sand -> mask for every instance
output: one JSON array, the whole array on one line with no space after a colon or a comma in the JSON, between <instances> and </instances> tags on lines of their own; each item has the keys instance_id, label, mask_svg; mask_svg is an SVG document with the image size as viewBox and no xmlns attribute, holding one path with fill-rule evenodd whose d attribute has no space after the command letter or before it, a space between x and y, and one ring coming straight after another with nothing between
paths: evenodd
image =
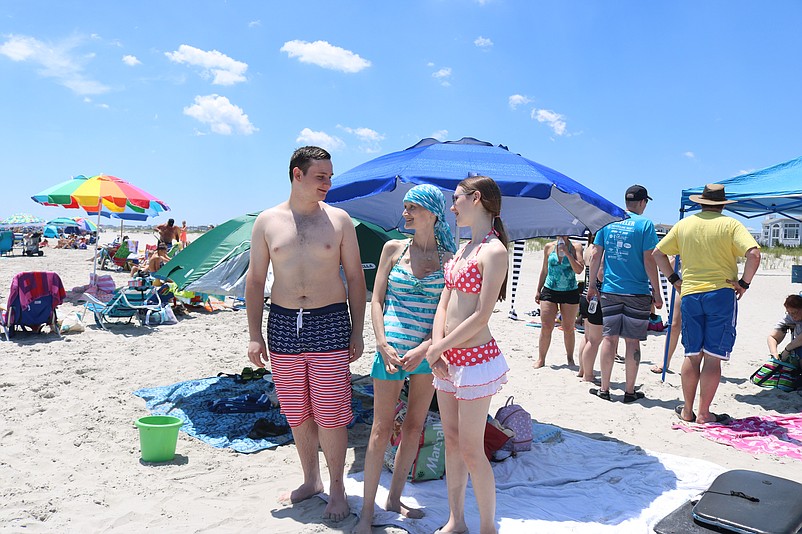
<instances>
[{"instance_id":1,"label":"sand","mask_svg":"<svg viewBox=\"0 0 802 534\"><path fill-rule=\"evenodd\" d=\"M132 422L147 413L144 401L131 393L137 389L238 371L248 363L246 355L247 332L245 311L226 310L211 313L191 311L178 325L154 327L118 326L107 332L88 325L85 332L60 338L48 334L19 336L10 342L1 342L2 374L0 381L0 530L15 532L140 532L146 530L188 532L348 532L357 520L353 517L334 525L319 519L325 503L316 498L292 507L278 503L279 495L301 483L301 475L294 444L249 455L211 447L181 433L174 462L157 466L140 463L138 434ZM526 325L541 261L538 252L526 255L516 305L521 321L508 320L509 303L499 303L490 325L511 367L510 380L491 405L492 414L511 394L540 421L586 435L612 438L649 450L712 461L727 469L750 469L802 481L802 462L764 454L752 455L673 428L675 407L680 401L680 357L676 358L665 383L648 369L661 358L665 335L651 335L642 346L643 360L638 379L647 399L631 404L594 399L566 363L561 332L556 330L545 369L532 369L539 330ZM723 377L712 409L738 418L755 415L800 413L802 395L759 389L748 378L767 356L766 336L782 313L783 297L801 289L790 282L790 264L775 261L772 269L761 269L740 305L738 337L732 361L723 366ZM0 257L0 301L4 302L13 275L24 270L56 270L67 289L88 283L92 251L45 249L44 257ZM361 472L369 427L359 423L349 432L348 473ZM374 343L371 326L365 323L365 355L351 367L355 374L367 374L371 365ZM615 364L612 395L619 401L622 394L623 365ZM82 308L68 301L59 308L61 318ZM139 245L156 242L152 234L142 234ZM128 274L109 272L121 286Z\"/></svg>"}]
</instances>

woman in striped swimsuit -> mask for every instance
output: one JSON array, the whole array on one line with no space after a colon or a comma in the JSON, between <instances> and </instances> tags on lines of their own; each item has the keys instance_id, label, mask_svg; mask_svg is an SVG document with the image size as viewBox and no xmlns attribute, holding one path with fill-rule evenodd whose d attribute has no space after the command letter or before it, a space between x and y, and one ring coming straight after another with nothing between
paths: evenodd
<instances>
[{"instance_id":1,"label":"woman in striped swimsuit","mask_svg":"<svg viewBox=\"0 0 802 534\"><path fill-rule=\"evenodd\" d=\"M365 459L364 498L360 520L353 532L371 532L376 495L385 451L394 427L395 410L405 378L409 377L409 390L407 411L402 426L402 440L396 454L392 480L385 508L411 518L423 517L422 511L402 505L400 497L418 449L418 440L434 393L431 370L424 357L430 344L434 316L444 284L443 264L450 259L457 246L445 220L445 198L436 186L425 184L413 187L404 197L404 216L406 228L414 231L413 239L388 241L382 251L371 301L371 316L375 333L377 348L371 375L374 379L374 418Z\"/></svg>"}]
</instances>

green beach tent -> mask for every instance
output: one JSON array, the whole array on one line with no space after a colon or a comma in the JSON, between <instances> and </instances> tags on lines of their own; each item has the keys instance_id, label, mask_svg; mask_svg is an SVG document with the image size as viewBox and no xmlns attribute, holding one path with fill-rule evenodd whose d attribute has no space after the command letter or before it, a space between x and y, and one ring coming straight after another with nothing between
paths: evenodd
<instances>
[{"instance_id":1,"label":"green beach tent","mask_svg":"<svg viewBox=\"0 0 802 534\"><path fill-rule=\"evenodd\" d=\"M160 269L154 276L163 279L169 279L175 282L180 290L192 291L220 295L228 295L243 298L245 289L245 276L248 270L251 232L258 213L252 213L232 219L205 233L195 240ZM381 251L385 242L391 239L403 239L405 235L396 230L386 231L376 225L352 218L360 246L361 260L368 290L372 290ZM266 287L266 295L269 295L269 289L272 284L272 278L269 272Z\"/></svg>"}]
</instances>

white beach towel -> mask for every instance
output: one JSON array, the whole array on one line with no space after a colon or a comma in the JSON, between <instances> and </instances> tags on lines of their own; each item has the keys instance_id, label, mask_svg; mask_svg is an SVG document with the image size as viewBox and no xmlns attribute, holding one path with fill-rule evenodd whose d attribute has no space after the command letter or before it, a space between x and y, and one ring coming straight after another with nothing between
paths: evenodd
<instances>
[{"instance_id":1,"label":"white beach towel","mask_svg":"<svg viewBox=\"0 0 802 534\"><path fill-rule=\"evenodd\" d=\"M530 451L493 466L496 481L497 499L496 521L500 533L537 532L585 532L648 533L657 522L691 497L706 489L724 469L718 465L699 460L671 455L649 453L637 447L613 440L597 440L563 430L563 440L555 443L535 443ZM398 514L375 509L374 525L396 525L414 534L431 533L448 520L447 488L444 480L407 484L402 499L409 506L425 508L426 517L416 520L405 519ZM352 511L358 515L362 504L362 472L346 477L346 490ZM479 516L470 483L466 499L466 521L471 532L479 532ZM384 504L392 474L383 471L376 501Z\"/></svg>"}]
</instances>

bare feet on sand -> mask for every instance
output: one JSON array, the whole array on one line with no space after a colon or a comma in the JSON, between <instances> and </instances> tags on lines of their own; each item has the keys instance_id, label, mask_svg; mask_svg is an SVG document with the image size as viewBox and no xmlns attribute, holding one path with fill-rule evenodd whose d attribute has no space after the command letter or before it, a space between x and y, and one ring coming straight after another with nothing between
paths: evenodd
<instances>
[{"instance_id":1,"label":"bare feet on sand","mask_svg":"<svg viewBox=\"0 0 802 534\"><path fill-rule=\"evenodd\" d=\"M463 534L468 532L467 524L463 522L459 524L453 523L449 520L449 522L440 528L435 531L435 534L444 534L448 533L455 534Z\"/></svg>"},{"instance_id":2,"label":"bare feet on sand","mask_svg":"<svg viewBox=\"0 0 802 534\"><path fill-rule=\"evenodd\" d=\"M576 365L573 356L571 356L567 358L567 361L568 365L572 367Z\"/></svg>"},{"instance_id":3,"label":"bare feet on sand","mask_svg":"<svg viewBox=\"0 0 802 534\"><path fill-rule=\"evenodd\" d=\"M285 504L301 502L316 495L324 490L322 483L318 482L317 484L303 484L293 491L283 494L279 499L280 502Z\"/></svg>"},{"instance_id":4,"label":"bare feet on sand","mask_svg":"<svg viewBox=\"0 0 802 534\"><path fill-rule=\"evenodd\" d=\"M368 517L367 515L363 514L359 519L359 521L351 531L351 534L372 534L372 524L373 516Z\"/></svg>"},{"instance_id":5,"label":"bare feet on sand","mask_svg":"<svg viewBox=\"0 0 802 534\"><path fill-rule=\"evenodd\" d=\"M545 366L545 359L539 359L534 362L533 367L534 368L536 369L541 368Z\"/></svg>"},{"instance_id":6,"label":"bare feet on sand","mask_svg":"<svg viewBox=\"0 0 802 534\"><path fill-rule=\"evenodd\" d=\"M387 502L385 508L388 511L392 511L398 513L407 518L414 519L418 519L423 518L425 514L421 509L411 508L405 505L399 501L398 503L393 503Z\"/></svg>"},{"instance_id":7,"label":"bare feet on sand","mask_svg":"<svg viewBox=\"0 0 802 534\"><path fill-rule=\"evenodd\" d=\"M333 521L340 521L346 518L350 515L350 511L344 491L335 491L333 489L329 496L329 500L323 514L323 518Z\"/></svg>"}]
</instances>

